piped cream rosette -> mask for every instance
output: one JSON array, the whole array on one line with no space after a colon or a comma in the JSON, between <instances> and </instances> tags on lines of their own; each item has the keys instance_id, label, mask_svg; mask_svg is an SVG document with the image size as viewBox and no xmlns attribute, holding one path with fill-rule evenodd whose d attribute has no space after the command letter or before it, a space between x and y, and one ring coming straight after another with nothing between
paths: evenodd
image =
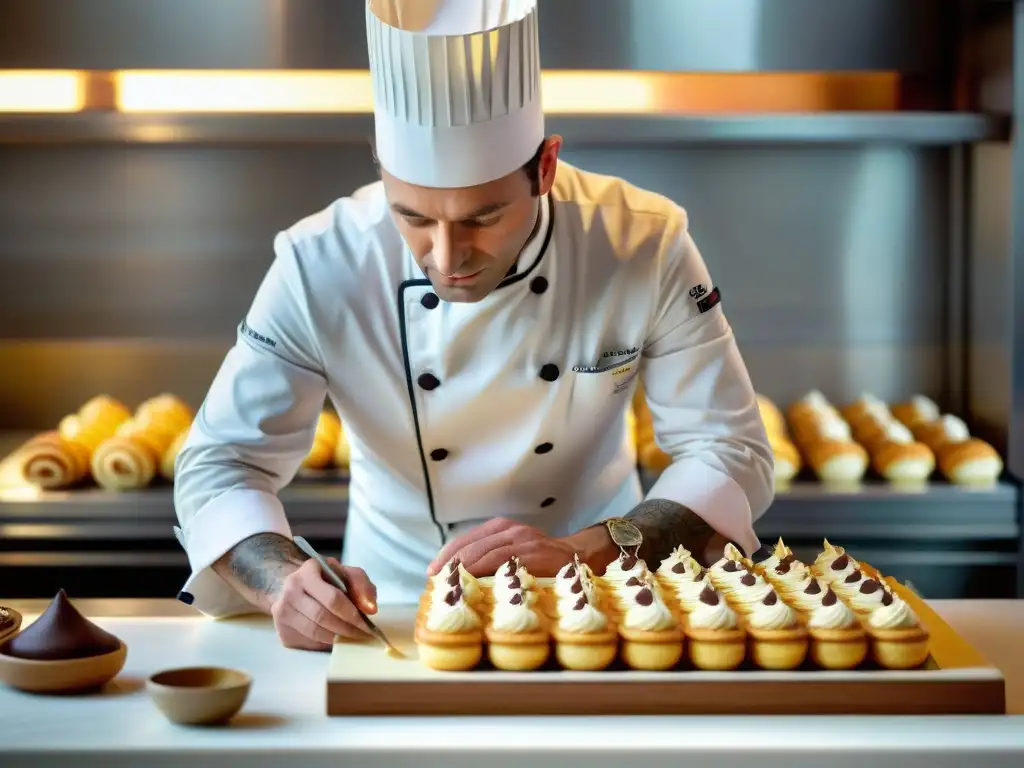
<instances>
[{"instance_id":1,"label":"piped cream rosette","mask_svg":"<svg viewBox=\"0 0 1024 768\"><path fill-rule=\"evenodd\" d=\"M775 403L764 395L757 394L757 404L774 457L774 471L776 483L783 484L790 482L799 472L802 467L803 463L799 450L789 437L784 417L781 411Z\"/></svg>"},{"instance_id":2,"label":"piped cream rosette","mask_svg":"<svg viewBox=\"0 0 1024 768\"><path fill-rule=\"evenodd\" d=\"M121 424L113 436L103 441L96 449L91 458L91 474L99 485L109 490L121 491L145 487L152 481L165 454L182 431L188 429L194 416L192 410L175 396L164 394L146 401L139 406L133 418Z\"/></svg>"},{"instance_id":3,"label":"piped cream rosette","mask_svg":"<svg viewBox=\"0 0 1024 768\"><path fill-rule=\"evenodd\" d=\"M855 483L862 479L868 467L868 455L865 449L854 440L849 425L834 406L819 391L813 391L789 408L789 420L794 441L815 474L824 483Z\"/></svg>"},{"instance_id":4,"label":"piped cream rosette","mask_svg":"<svg viewBox=\"0 0 1024 768\"><path fill-rule=\"evenodd\" d=\"M924 443L916 441L911 431L894 416L884 402L869 394L864 394L845 409L854 436L868 451L873 469L882 477L891 482L923 482L934 472L936 460L933 451Z\"/></svg>"},{"instance_id":5,"label":"piped cream rosette","mask_svg":"<svg viewBox=\"0 0 1024 768\"><path fill-rule=\"evenodd\" d=\"M131 418L131 412L122 403L108 396L99 396L89 400L77 412L62 419L56 431L47 432L33 438L18 451L20 471L26 482L42 489L59 489L76 485L88 476L92 454L103 441L113 436L122 423Z\"/></svg>"},{"instance_id":6,"label":"piped cream rosette","mask_svg":"<svg viewBox=\"0 0 1024 768\"><path fill-rule=\"evenodd\" d=\"M931 421L918 420L911 429L918 440L931 448L937 458L940 471L952 483L965 486L990 485L998 479L1004 468L1003 460L992 445L971 435L966 423L958 417L948 414Z\"/></svg>"}]
</instances>

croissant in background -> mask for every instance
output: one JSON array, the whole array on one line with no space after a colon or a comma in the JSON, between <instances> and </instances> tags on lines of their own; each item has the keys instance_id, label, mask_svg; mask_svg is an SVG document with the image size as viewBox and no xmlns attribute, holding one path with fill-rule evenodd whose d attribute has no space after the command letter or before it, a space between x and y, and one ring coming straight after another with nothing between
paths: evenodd
<instances>
[{"instance_id":1,"label":"croissant in background","mask_svg":"<svg viewBox=\"0 0 1024 768\"><path fill-rule=\"evenodd\" d=\"M190 427L186 427L178 435L172 442L161 458L158 470L160 475L169 481L173 481L175 474L176 460L190 432Z\"/></svg>"},{"instance_id":2,"label":"croissant in background","mask_svg":"<svg viewBox=\"0 0 1024 768\"><path fill-rule=\"evenodd\" d=\"M935 453L925 444L915 440L911 431L892 414L887 404L870 394L863 394L858 400L844 408L855 437L868 451L873 469L882 477L892 482L900 483L925 481L934 471L936 463Z\"/></svg>"},{"instance_id":3,"label":"croissant in background","mask_svg":"<svg viewBox=\"0 0 1024 768\"><path fill-rule=\"evenodd\" d=\"M120 491L145 487L153 480L164 456L179 435L190 427L194 414L188 405L172 395L164 394L145 401L137 409L133 418L121 425L113 436L103 441L92 454L91 467L93 478L104 489Z\"/></svg>"},{"instance_id":4,"label":"croissant in background","mask_svg":"<svg viewBox=\"0 0 1024 768\"><path fill-rule=\"evenodd\" d=\"M62 419L56 431L46 432L35 437L19 450L21 474L27 482L41 489L56 489L69 487L83 481L89 474L91 458L97 447L116 432L119 427L131 417L131 411L116 399L106 396L98 396L85 403L77 412Z\"/></svg>"},{"instance_id":5,"label":"croissant in background","mask_svg":"<svg viewBox=\"0 0 1024 768\"><path fill-rule=\"evenodd\" d=\"M989 443L972 437L965 422L956 416L947 414L931 421L918 423L912 430L917 439L930 447L937 457L940 471L951 483L968 486L990 485L998 479L1003 470L1003 462L997 451Z\"/></svg>"},{"instance_id":6,"label":"croissant in background","mask_svg":"<svg viewBox=\"0 0 1024 768\"><path fill-rule=\"evenodd\" d=\"M331 465L334 460L335 453L341 428L340 418L333 412L325 409L319 414L312 446L301 466L310 469L324 469Z\"/></svg>"},{"instance_id":7,"label":"croissant in background","mask_svg":"<svg viewBox=\"0 0 1024 768\"><path fill-rule=\"evenodd\" d=\"M807 460L808 464L822 482L835 483L849 483L860 482L867 470L869 458L866 450L853 439L850 426L836 409L821 392L814 390L788 408L789 425L796 445Z\"/></svg>"}]
</instances>

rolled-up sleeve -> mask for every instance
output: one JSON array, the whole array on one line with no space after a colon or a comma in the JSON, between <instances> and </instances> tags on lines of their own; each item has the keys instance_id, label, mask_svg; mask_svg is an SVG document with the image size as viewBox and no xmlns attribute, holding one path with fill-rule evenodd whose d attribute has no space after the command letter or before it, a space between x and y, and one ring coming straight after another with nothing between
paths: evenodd
<instances>
[{"instance_id":1,"label":"rolled-up sleeve","mask_svg":"<svg viewBox=\"0 0 1024 768\"><path fill-rule=\"evenodd\" d=\"M292 480L312 444L318 415L324 404L327 386L322 357L308 303L308 282L287 235L281 234L274 240L275 257L206 396L178 458L175 473L174 500L179 526L175 533L187 553L192 573L182 592L196 609L211 615L225 615L251 609L246 602L209 567L242 540L259 533L292 534L277 492Z\"/></svg>"},{"instance_id":2,"label":"rolled-up sleeve","mask_svg":"<svg viewBox=\"0 0 1024 768\"><path fill-rule=\"evenodd\" d=\"M641 376L658 444L673 460L656 482L647 497L672 500L692 510L724 536L751 554L760 546L752 525L769 508L774 496L773 456L758 409L754 389L722 306L720 290L713 284L704 262L687 229L685 213L680 210L678 220L667 229L660 253L654 287L658 299L643 353Z\"/></svg>"}]
</instances>

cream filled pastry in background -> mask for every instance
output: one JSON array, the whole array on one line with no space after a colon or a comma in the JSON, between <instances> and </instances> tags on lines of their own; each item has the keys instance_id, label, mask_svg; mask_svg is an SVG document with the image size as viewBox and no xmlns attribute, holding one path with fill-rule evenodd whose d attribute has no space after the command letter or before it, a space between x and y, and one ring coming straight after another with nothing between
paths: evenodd
<instances>
[{"instance_id":1,"label":"cream filled pastry in background","mask_svg":"<svg viewBox=\"0 0 1024 768\"><path fill-rule=\"evenodd\" d=\"M933 451L926 445L915 440L911 431L893 415L884 402L870 394L863 394L859 399L844 409L856 440L862 444L868 452L872 467L878 475L892 482L923 482L934 472L936 460Z\"/></svg>"},{"instance_id":2,"label":"cream filled pastry in background","mask_svg":"<svg viewBox=\"0 0 1024 768\"><path fill-rule=\"evenodd\" d=\"M783 414L776 404L763 394L756 394L757 403L774 458L774 475L777 484L784 485L793 479L801 470L803 463L800 453L795 444L790 439Z\"/></svg>"},{"instance_id":3,"label":"cream filled pastry in background","mask_svg":"<svg viewBox=\"0 0 1024 768\"><path fill-rule=\"evenodd\" d=\"M119 491L143 488L152 481L165 454L182 431L189 428L194 415L190 407L173 395L165 394L146 400L137 408L134 417L119 426L115 434L101 443L91 456L91 471L96 482L106 489Z\"/></svg>"},{"instance_id":4,"label":"cream filled pastry in background","mask_svg":"<svg viewBox=\"0 0 1024 768\"><path fill-rule=\"evenodd\" d=\"M958 417L948 414L930 422L920 422L912 429L917 439L931 448L937 457L940 471L952 483L965 486L989 485L995 482L1002 473L1004 464L997 451L988 443L972 436L965 422Z\"/></svg>"},{"instance_id":5,"label":"cream filled pastry in background","mask_svg":"<svg viewBox=\"0 0 1024 768\"><path fill-rule=\"evenodd\" d=\"M849 424L823 394L814 390L789 407L789 421L794 441L815 474L822 482L843 484L859 482L867 471L869 460L866 450L854 440Z\"/></svg>"}]
</instances>

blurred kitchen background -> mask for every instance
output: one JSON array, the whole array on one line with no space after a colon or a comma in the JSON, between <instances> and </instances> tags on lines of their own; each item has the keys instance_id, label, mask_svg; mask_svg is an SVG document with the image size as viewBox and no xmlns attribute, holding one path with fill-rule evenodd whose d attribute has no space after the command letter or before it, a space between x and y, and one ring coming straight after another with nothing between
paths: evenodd
<instances>
[{"instance_id":1,"label":"blurred kitchen background","mask_svg":"<svg viewBox=\"0 0 1024 768\"><path fill-rule=\"evenodd\" d=\"M1000 452L1006 468L998 482L982 488L957 487L937 472L925 488L897 488L870 474L856 488L829 488L805 470L756 526L763 540L782 536L800 555L814 554L825 536L931 598L1024 595L1020 486L1024 454L1024 234L1014 229L1024 192L1024 156L1011 127L1024 98L1024 2L995 0L541 0L541 44L550 132L565 136L565 160L591 170L611 173L666 194L686 208L757 388L782 408L814 388L841 407L867 391L892 404L926 394ZM197 408L272 257L273 234L375 178L368 142L372 129L363 6L359 0L0 0L0 455L7 455L102 393L133 407L165 391ZM88 478L77 488L43 491L20 480L16 455L0 473L0 595L49 598L61 586L74 596L174 596L188 571L175 537L171 485L158 477L144 490L104 491ZM336 555L344 531L345 469L305 471L283 494L294 530Z\"/></svg>"}]
</instances>

